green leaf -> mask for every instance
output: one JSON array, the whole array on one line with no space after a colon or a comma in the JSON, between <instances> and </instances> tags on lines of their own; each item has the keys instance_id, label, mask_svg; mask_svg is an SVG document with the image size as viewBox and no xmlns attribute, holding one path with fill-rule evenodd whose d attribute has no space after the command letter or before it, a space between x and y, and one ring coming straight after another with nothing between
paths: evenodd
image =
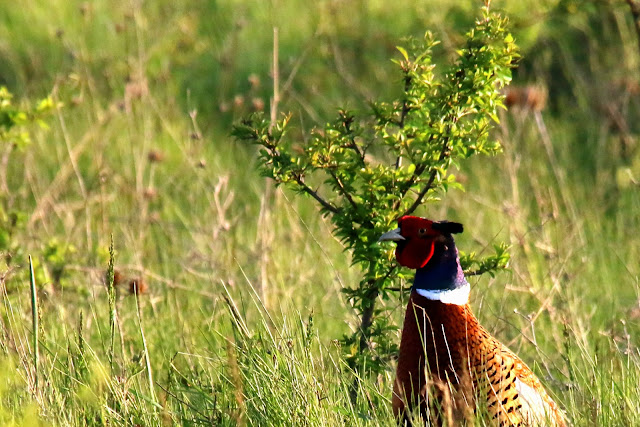
<instances>
[{"instance_id":1,"label":"green leaf","mask_svg":"<svg viewBox=\"0 0 640 427\"><path fill-rule=\"evenodd\" d=\"M408 54L405 48L404 48L400 46L396 46L396 49L401 53L405 60L406 61L410 60L409 59Z\"/></svg>"}]
</instances>

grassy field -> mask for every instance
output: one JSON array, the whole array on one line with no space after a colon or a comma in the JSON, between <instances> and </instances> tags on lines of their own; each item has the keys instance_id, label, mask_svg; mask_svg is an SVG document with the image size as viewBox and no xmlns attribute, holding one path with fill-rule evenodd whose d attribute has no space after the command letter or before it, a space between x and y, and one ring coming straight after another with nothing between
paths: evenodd
<instances>
[{"instance_id":1,"label":"grassy field","mask_svg":"<svg viewBox=\"0 0 640 427\"><path fill-rule=\"evenodd\" d=\"M30 125L31 143L20 149L0 140L0 293L0 425L395 425L390 408L393 365L384 376L360 379L357 403L348 399L352 378L336 340L359 323L339 290L359 281L359 273L312 201L275 187L258 175L255 150L230 138L231 123L253 110L269 110L272 85L273 28L277 26L281 111L293 111L297 128L305 131L334 117L337 107L367 108L367 99L393 97L402 86L391 60L403 37L432 29L441 41L437 61L447 61L478 10L449 1L275 1L193 0L142 2L28 0L0 8L0 80L15 96L15 105L31 105L49 94L60 106L46 120L48 129ZM511 269L494 277L472 277L472 307L484 325L530 364L574 425L640 425L640 267L640 148L640 50L629 6L623 1L504 1L492 5L510 17L523 57L514 79L514 87L528 87L535 97L512 91L513 107L503 113L494 135L503 144L504 154L464 162L456 173L467 191L452 190L438 203L421 207L420 215L463 222L466 231L457 241L462 251L482 253L503 240L511 245ZM28 255L32 255L39 300L38 361L34 362ZM105 284L111 238L120 277L114 305L109 302ZM393 301L396 324L403 317L405 300Z\"/></svg>"}]
</instances>

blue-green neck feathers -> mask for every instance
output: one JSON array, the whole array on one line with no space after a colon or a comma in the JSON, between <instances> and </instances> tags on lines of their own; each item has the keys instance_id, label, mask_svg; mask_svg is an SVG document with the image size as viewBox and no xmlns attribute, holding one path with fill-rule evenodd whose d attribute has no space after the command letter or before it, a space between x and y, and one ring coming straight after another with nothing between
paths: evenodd
<instances>
[{"instance_id":1,"label":"blue-green neck feathers","mask_svg":"<svg viewBox=\"0 0 640 427\"><path fill-rule=\"evenodd\" d=\"M424 267L417 270L413 285L413 289L421 289L431 291L437 291L454 290L462 287L468 285L459 262L459 258L453 237L449 235L444 242L437 243L433 255L429 261Z\"/></svg>"}]
</instances>

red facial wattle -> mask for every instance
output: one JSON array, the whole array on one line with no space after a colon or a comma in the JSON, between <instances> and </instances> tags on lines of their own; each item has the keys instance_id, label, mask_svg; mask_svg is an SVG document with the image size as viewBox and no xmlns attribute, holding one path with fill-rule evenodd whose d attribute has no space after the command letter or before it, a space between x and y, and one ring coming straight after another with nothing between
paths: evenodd
<instances>
[{"instance_id":1,"label":"red facial wattle","mask_svg":"<svg viewBox=\"0 0 640 427\"><path fill-rule=\"evenodd\" d=\"M397 242L398 246L396 250L396 259L400 265L413 269L419 269L424 267L429 261L433 255L435 248L435 239L439 233L434 233L431 226L434 223L428 219L410 216L405 216L399 220L398 224L402 237L407 240Z\"/></svg>"},{"instance_id":2,"label":"red facial wattle","mask_svg":"<svg viewBox=\"0 0 640 427\"><path fill-rule=\"evenodd\" d=\"M408 240L405 244L399 244L396 250L396 259L400 265L413 269L419 269L424 267L429 261L433 255L435 248L435 241L432 239L422 239L421 238Z\"/></svg>"}]
</instances>

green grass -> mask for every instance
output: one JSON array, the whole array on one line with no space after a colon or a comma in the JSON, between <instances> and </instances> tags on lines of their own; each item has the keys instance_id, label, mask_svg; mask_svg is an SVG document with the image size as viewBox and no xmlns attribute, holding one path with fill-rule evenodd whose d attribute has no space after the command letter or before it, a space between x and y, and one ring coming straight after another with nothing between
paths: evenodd
<instances>
[{"instance_id":1,"label":"green grass","mask_svg":"<svg viewBox=\"0 0 640 427\"><path fill-rule=\"evenodd\" d=\"M432 28L443 41L439 55L445 57L458 34L472 18L468 10L438 2L271 2L197 1L130 3L29 0L0 9L0 80L24 103L49 93L66 105L52 115L48 130L32 129L32 143L22 151L0 146L7 159L0 171L8 190L0 194L5 229L13 212L18 218L0 264L0 423L4 425L172 425L394 425L390 407L393 366L380 378L362 378L355 405L348 400L351 378L335 340L358 324L339 290L358 281L359 274L311 200L297 198L257 176L254 151L228 138L231 122L252 109L250 100L260 98L269 106L272 26L279 26L281 81L293 76L279 109L294 111L303 130L332 116L340 105L363 109L370 94L393 96L401 82L389 60L402 37ZM457 174L467 189L444 194L442 203L423 207L421 215L461 221L467 230L457 241L462 251L479 253L501 240L511 244L511 271L494 277L473 278L472 306L484 325L533 367L574 425L640 425L639 283L640 167L638 104L634 86L640 54L626 5L563 2L546 5L506 1L498 4L510 14L525 56L514 83L537 82L549 88L549 101L541 116L549 135L548 142L531 112L506 111L495 133L504 145L504 155L462 163ZM32 255L39 300L39 360L34 354L28 255ZM128 278L117 287L113 316L105 284L112 235L115 249L115 268ZM137 298L128 292L128 280L142 278L149 289ZM397 325L403 315L405 301L392 301ZM160 163L148 159L151 149L163 154ZM260 85L249 84L250 74L259 76ZM114 321L114 341L111 349L110 316ZM630 140L628 153L622 150L624 136ZM613 119L622 119L627 127L617 128Z\"/></svg>"}]
</instances>

